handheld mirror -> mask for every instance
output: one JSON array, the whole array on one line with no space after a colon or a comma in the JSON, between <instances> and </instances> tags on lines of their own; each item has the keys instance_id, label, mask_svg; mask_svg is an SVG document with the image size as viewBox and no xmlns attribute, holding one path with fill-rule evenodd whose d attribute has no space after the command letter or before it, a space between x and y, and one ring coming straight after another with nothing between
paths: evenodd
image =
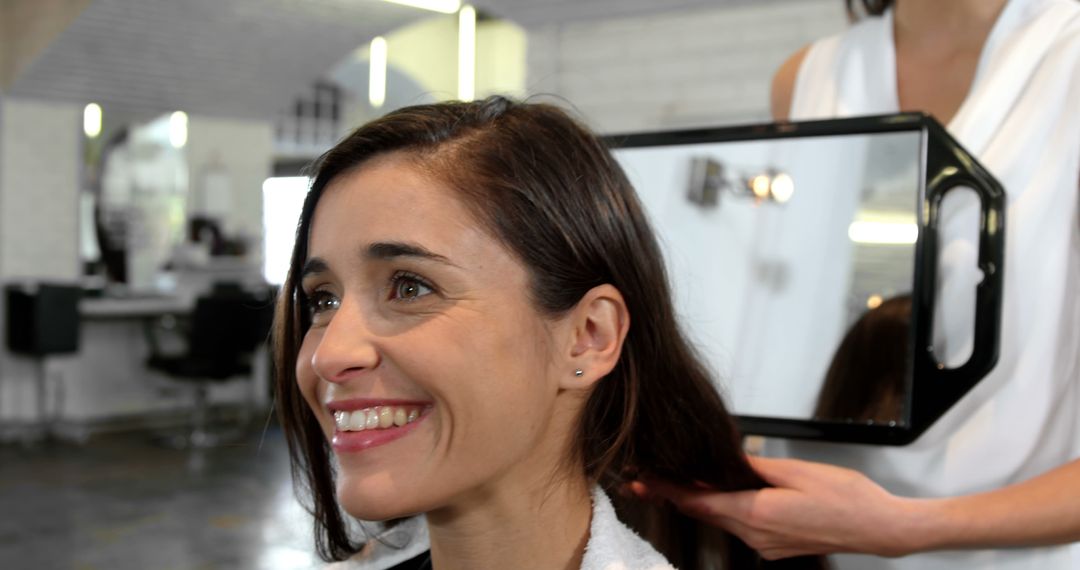
<instances>
[{"instance_id":1,"label":"handheld mirror","mask_svg":"<svg viewBox=\"0 0 1080 570\"><path fill-rule=\"evenodd\" d=\"M607 141L637 191L662 245L682 326L719 379L721 391L745 433L774 436L897 445L913 441L992 369L998 358L1004 247L1004 192L1000 184L929 116L918 114L895 115L610 136ZM939 269L938 233L944 197L955 192L977 195L977 228L972 228L980 280L972 284L973 322L969 324L970 357L948 365L934 352L935 286Z\"/></svg>"}]
</instances>

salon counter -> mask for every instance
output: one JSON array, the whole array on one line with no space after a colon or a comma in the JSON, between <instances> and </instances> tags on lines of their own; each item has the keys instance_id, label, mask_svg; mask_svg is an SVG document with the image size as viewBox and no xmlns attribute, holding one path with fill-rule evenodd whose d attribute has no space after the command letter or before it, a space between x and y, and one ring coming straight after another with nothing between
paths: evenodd
<instances>
[{"instance_id":1,"label":"salon counter","mask_svg":"<svg viewBox=\"0 0 1080 570\"><path fill-rule=\"evenodd\" d=\"M192 298L183 296L150 295L146 296L120 297L94 297L84 298L80 303L80 313L84 321L140 319L154 318L169 314L178 315L186 314L192 309L194 302Z\"/></svg>"},{"instance_id":2,"label":"salon counter","mask_svg":"<svg viewBox=\"0 0 1080 570\"><path fill-rule=\"evenodd\" d=\"M173 380L161 373L147 368L146 363L151 351L146 335L146 327L155 325L158 319L169 316L184 317L194 306L194 297L163 296L89 297L80 301L81 326L79 352L73 355L49 357L46 366L48 393L45 399L56 430L77 440L97 430L122 425L146 425L168 421L185 421L193 403L194 393L190 384ZM36 422L37 398L40 370L33 360L12 355L4 368L4 396L0 412L0 424ZM269 406L269 368L266 348L260 348L254 356L254 372L251 378L238 378L210 386L210 403L261 411Z\"/></svg>"}]
</instances>

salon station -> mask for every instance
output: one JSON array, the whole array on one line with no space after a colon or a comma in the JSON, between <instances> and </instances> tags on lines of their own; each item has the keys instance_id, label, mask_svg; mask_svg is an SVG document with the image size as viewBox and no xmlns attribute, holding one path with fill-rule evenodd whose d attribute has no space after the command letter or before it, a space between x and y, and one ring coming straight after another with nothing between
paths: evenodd
<instances>
[{"instance_id":1,"label":"salon station","mask_svg":"<svg viewBox=\"0 0 1080 570\"><path fill-rule=\"evenodd\" d=\"M814 121L774 122L774 75L791 55L813 41L848 29L850 4L839 0L485 0L470 4L453 0L0 0L0 477L0 568L322 568L311 533L311 518L294 493L287 446L275 409L273 334L276 302L288 274L313 162L358 127L404 106L499 96L555 104L601 135L634 187L662 248L680 327L697 350L753 453L829 461L828 444L901 448L948 429L939 420L955 408L974 413L969 397L999 362L1001 335L1006 202L1001 182L929 114L888 111ZM965 235L963 246L937 247L944 235ZM936 318L943 303L955 314L946 321ZM943 262L964 271L942 274Z\"/></svg>"}]
</instances>

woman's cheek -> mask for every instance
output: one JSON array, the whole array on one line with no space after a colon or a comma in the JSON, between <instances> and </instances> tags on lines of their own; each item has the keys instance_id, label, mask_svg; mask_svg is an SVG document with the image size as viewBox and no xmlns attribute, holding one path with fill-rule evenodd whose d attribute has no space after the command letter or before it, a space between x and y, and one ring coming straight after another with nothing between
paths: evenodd
<instances>
[{"instance_id":1,"label":"woman's cheek","mask_svg":"<svg viewBox=\"0 0 1080 570\"><path fill-rule=\"evenodd\" d=\"M321 397L318 378L312 366L312 358L318 342L310 332L304 338L297 356L295 373L299 390L307 403L317 415L320 408Z\"/></svg>"}]
</instances>

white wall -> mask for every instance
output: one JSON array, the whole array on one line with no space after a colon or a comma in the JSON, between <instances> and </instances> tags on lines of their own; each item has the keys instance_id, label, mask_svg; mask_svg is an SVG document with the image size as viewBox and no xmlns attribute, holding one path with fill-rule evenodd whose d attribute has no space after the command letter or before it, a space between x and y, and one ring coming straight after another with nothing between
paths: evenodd
<instances>
[{"instance_id":1,"label":"white wall","mask_svg":"<svg viewBox=\"0 0 1080 570\"><path fill-rule=\"evenodd\" d=\"M847 24L842 0L789 0L773 2L719 3L718 7L646 16L585 21L546 26L529 30L527 90L532 94L547 93L564 97L583 114L593 128L608 133L767 120L769 113L769 88L773 72L789 55L812 40L841 31Z\"/></svg>"},{"instance_id":2,"label":"white wall","mask_svg":"<svg viewBox=\"0 0 1080 570\"><path fill-rule=\"evenodd\" d=\"M476 95L479 98L492 94L510 95L519 98L525 95L527 51L527 35L522 28L511 22L496 20L478 22L476 32L476 75L475 79Z\"/></svg>"},{"instance_id":3,"label":"white wall","mask_svg":"<svg viewBox=\"0 0 1080 570\"><path fill-rule=\"evenodd\" d=\"M0 145L0 229L0 276L7 280L26 277L61 279L75 279L79 274L77 219L81 107L64 103L51 103L5 98L2 103L4 120Z\"/></svg>"},{"instance_id":4,"label":"white wall","mask_svg":"<svg viewBox=\"0 0 1080 570\"><path fill-rule=\"evenodd\" d=\"M190 186L189 207L207 202L207 192L220 191L224 187L228 188L231 215L225 221L225 230L232 234L240 232L252 239L250 255L261 256L260 240L262 233L262 183L273 174L273 125L268 121L236 120L198 116L190 116L187 152ZM207 181L210 172L225 173L225 177L215 182Z\"/></svg>"}]
</instances>

